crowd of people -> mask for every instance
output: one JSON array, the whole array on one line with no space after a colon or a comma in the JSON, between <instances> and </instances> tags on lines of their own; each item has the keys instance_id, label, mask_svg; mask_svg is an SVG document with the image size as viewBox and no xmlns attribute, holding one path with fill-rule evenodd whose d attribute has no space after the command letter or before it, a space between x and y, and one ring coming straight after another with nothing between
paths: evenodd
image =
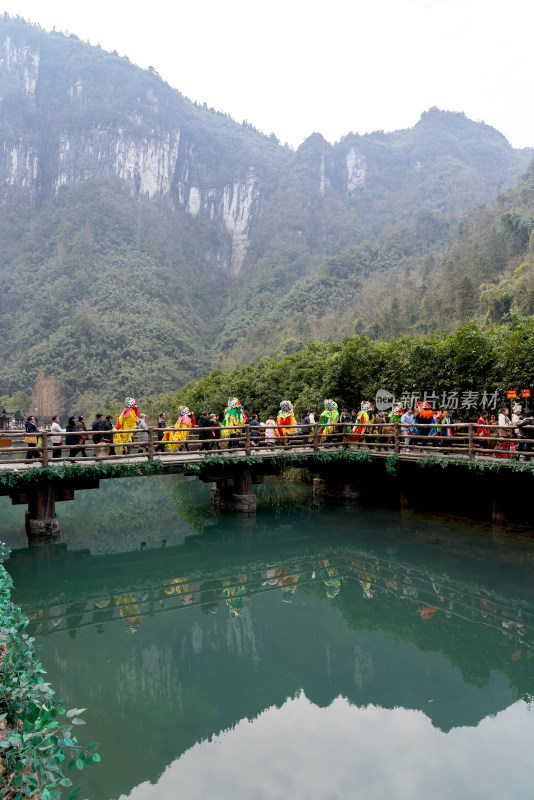
<instances>
[{"instance_id":1,"label":"crowd of people","mask_svg":"<svg viewBox=\"0 0 534 800\"><path fill-rule=\"evenodd\" d=\"M157 423L157 441L154 452L188 451L192 430L196 429L200 445L194 448L205 451L242 447L245 427L249 426L251 448L289 446L289 442L304 444L313 442L315 437L321 444L334 445L344 442L366 446L384 447L392 444L396 423L400 428L404 453L414 448L448 447L466 435L466 422L454 419L448 409L433 409L428 402L418 402L415 408L404 408L399 402L388 412L376 411L371 401L362 401L359 411L342 409L340 414L335 400L325 398L323 412L318 416L316 409L306 409L298 423L290 400L281 401L278 416L270 415L262 422L256 412L248 418L238 398L230 397L223 415L202 410L197 420L188 406L180 406L175 424L168 427L165 411L160 412ZM61 459L63 444L68 448L68 458L87 457L88 446L101 457L129 452L136 446L140 454L147 451L149 441L147 415L139 411L135 398L126 398L125 405L115 427L112 416L97 413L89 431L82 415L69 417L65 430L61 427L58 416L53 416L50 428L52 459ZM515 403L511 415L508 407L503 407L497 417L483 410L476 422L476 443L479 450L506 457L517 455L524 459L531 453L534 436L534 414ZM29 415L26 424L27 458L39 457L40 432L34 417Z\"/></svg>"}]
</instances>

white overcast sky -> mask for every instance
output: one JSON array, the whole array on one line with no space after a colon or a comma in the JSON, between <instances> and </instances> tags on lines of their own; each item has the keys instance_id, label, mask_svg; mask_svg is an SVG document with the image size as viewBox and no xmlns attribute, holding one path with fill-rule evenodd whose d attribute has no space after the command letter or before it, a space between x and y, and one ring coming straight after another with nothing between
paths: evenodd
<instances>
[{"instance_id":1,"label":"white overcast sky","mask_svg":"<svg viewBox=\"0 0 534 800\"><path fill-rule=\"evenodd\" d=\"M379 129L390 130L414 126L423 111L435 105L444 110L463 111L473 120L482 120L502 132L515 147L534 146L534 64L533 60L534 0L322 0L117 0L0 0L0 10L37 22L44 28L67 31L111 51L116 50L141 67L153 66L167 82L189 98L228 113L239 122L245 119L267 134L274 132L281 141L297 146L314 131L333 142L350 132L364 133Z\"/></svg>"}]
</instances>

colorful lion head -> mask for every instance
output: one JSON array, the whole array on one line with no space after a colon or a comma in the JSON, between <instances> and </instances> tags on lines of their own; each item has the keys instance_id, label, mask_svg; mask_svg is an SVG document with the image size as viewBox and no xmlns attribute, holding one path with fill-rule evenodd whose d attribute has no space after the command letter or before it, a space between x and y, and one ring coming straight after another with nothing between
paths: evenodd
<instances>
[{"instance_id":1,"label":"colorful lion head","mask_svg":"<svg viewBox=\"0 0 534 800\"><path fill-rule=\"evenodd\" d=\"M369 411L373 410L373 405L371 402L367 401L362 401L361 404L361 410L364 411Z\"/></svg>"},{"instance_id":2,"label":"colorful lion head","mask_svg":"<svg viewBox=\"0 0 534 800\"><path fill-rule=\"evenodd\" d=\"M190 411L188 407L186 406L179 406L179 410L178 408L179 414L181 416L188 416L190 413Z\"/></svg>"},{"instance_id":3,"label":"colorful lion head","mask_svg":"<svg viewBox=\"0 0 534 800\"><path fill-rule=\"evenodd\" d=\"M280 406L281 410L285 413L289 413L293 411L293 407L291 401L287 400L283 400L282 402L281 400Z\"/></svg>"},{"instance_id":4,"label":"colorful lion head","mask_svg":"<svg viewBox=\"0 0 534 800\"><path fill-rule=\"evenodd\" d=\"M130 409L135 407L136 406L136 402L135 398L127 397L125 401L125 407Z\"/></svg>"},{"instance_id":5,"label":"colorful lion head","mask_svg":"<svg viewBox=\"0 0 534 800\"><path fill-rule=\"evenodd\" d=\"M417 406L417 415L419 419L430 420L434 417L434 411L431 406L428 402L418 401Z\"/></svg>"},{"instance_id":6,"label":"colorful lion head","mask_svg":"<svg viewBox=\"0 0 534 800\"><path fill-rule=\"evenodd\" d=\"M333 599L338 596L340 592L340 588L339 581L329 583L326 588L326 595L329 599Z\"/></svg>"},{"instance_id":7,"label":"colorful lion head","mask_svg":"<svg viewBox=\"0 0 534 800\"><path fill-rule=\"evenodd\" d=\"M404 411L403 405L401 403L397 403L393 405L392 409L392 413L395 415L401 415Z\"/></svg>"},{"instance_id":8,"label":"colorful lion head","mask_svg":"<svg viewBox=\"0 0 534 800\"><path fill-rule=\"evenodd\" d=\"M228 399L228 407L231 408L240 408L241 404L237 397L231 397L229 398Z\"/></svg>"},{"instance_id":9,"label":"colorful lion head","mask_svg":"<svg viewBox=\"0 0 534 800\"><path fill-rule=\"evenodd\" d=\"M324 406L326 410L331 411L337 410L338 406L336 402L334 400L330 399L325 399L324 402Z\"/></svg>"}]
</instances>

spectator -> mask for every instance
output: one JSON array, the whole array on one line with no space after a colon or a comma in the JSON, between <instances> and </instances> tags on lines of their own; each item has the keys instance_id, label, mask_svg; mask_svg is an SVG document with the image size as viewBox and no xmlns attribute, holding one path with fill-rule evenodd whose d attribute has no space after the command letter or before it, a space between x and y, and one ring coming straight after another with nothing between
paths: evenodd
<instances>
[{"instance_id":1,"label":"spectator","mask_svg":"<svg viewBox=\"0 0 534 800\"><path fill-rule=\"evenodd\" d=\"M62 443L62 434L64 432L59 423L59 416L55 415L52 419L51 428L50 427L51 435L51 440L53 448L52 451L52 459L60 459L62 455L61 445Z\"/></svg>"},{"instance_id":2,"label":"spectator","mask_svg":"<svg viewBox=\"0 0 534 800\"><path fill-rule=\"evenodd\" d=\"M519 436L519 432L518 425L522 418L522 406L518 404L513 404L512 409L511 422L514 427L514 429L512 433L513 437Z\"/></svg>"},{"instance_id":3,"label":"spectator","mask_svg":"<svg viewBox=\"0 0 534 800\"><path fill-rule=\"evenodd\" d=\"M414 409L410 408L402 414L401 419L401 425L403 426L401 429L402 434L404 437L404 452L409 453L409 448L410 438L412 433L412 429L414 424L413 410Z\"/></svg>"},{"instance_id":4,"label":"spectator","mask_svg":"<svg viewBox=\"0 0 534 800\"><path fill-rule=\"evenodd\" d=\"M374 418L374 423L373 432L376 436L376 443L380 446L376 449L382 449L381 445L385 444L387 440L387 437L383 435L384 431L384 426L386 422L385 415L383 412L376 412ZM349 420L353 420L351 416L349 416Z\"/></svg>"},{"instance_id":5,"label":"spectator","mask_svg":"<svg viewBox=\"0 0 534 800\"><path fill-rule=\"evenodd\" d=\"M271 414L266 421L265 426L266 426L265 435L265 443L267 447L274 447L276 443L275 432L276 422Z\"/></svg>"},{"instance_id":6,"label":"spectator","mask_svg":"<svg viewBox=\"0 0 534 800\"><path fill-rule=\"evenodd\" d=\"M220 449L220 443L221 435L219 418L219 414L211 414L210 417L212 424L213 439L214 439L212 447L218 450Z\"/></svg>"},{"instance_id":7,"label":"spectator","mask_svg":"<svg viewBox=\"0 0 534 800\"><path fill-rule=\"evenodd\" d=\"M105 421L102 424L104 433L103 434L103 441L106 445L103 451L102 450L103 455L116 455L113 445L114 438L112 433L113 429L113 423L111 415L106 415Z\"/></svg>"},{"instance_id":8,"label":"spectator","mask_svg":"<svg viewBox=\"0 0 534 800\"><path fill-rule=\"evenodd\" d=\"M137 427L139 432L138 435L138 452L143 453L148 447L148 427L145 413L140 413L139 416L138 426Z\"/></svg>"},{"instance_id":9,"label":"spectator","mask_svg":"<svg viewBox=\"0 0 534 800\"><path fill-rule=\"evenodd\" d=\"M28 447L28 450L26 454L26 459L36 458L40 458L40 454L37 450L38 429L35 423L35 416L29 416L26 421L25 424L26 435L24 439Z\"/></svg>"},{"instance_id":10,"label":"spectator","mask_svg":"<svg viewBox=\"0 0 534 800\"><path fill-rule=\"evenodd\" d=\"M534 416L532 411L525 409L523 413L523 419L518 422L519 438L534 439ZM533 450L533 442L525 442L520 445L521 451L531 453ZM527 456L520 456L521 460L526 460Z\"/></svg>"},{"instance_id":11,"label":"spectator","mask_svg":"<svg viewBox=\"0 0 534 800\"><path fill-rule=\"evenodd\" d=\"M87 457L85 447L85 443L88 437L84 435L81 435L77 443L79 445L80 453L82 457ZM76 426L78 431L87 431L85 420L83 416L78 416L78 422Z\"/></svg>"},{"instance_id":12,"label":"spectator","mask_svg":"<svg viewBox=\"0 0 534 800\"><path fill-rule=\"evenodd\" d=\"M165 444L163 440L164 436L163 430L166 426L166 414L162 411L159 415L157 424L158 430L157 435L158 439L158 443L155 449L158 452L165 452Z\"/></svg>"},{"instance_id":13,"label":"spectator","mask_svg":"<svg viewBox=\"0 0 534 800\"><path fill-rule=\"evenodd\" d=\"M250 421L250 427L251 445L254 447L258 447L260 443L260 439L261 431L260 425L257 414L252 414Z\"/></svg>"},{"instance_id":14,"label":"spectator","mask_svg":"<svg viewBox=\"0 0 534 800\"><path fill-rule=\"evenodd\" d=\"M80 438L77 432L79 430L77 425L75 416L70 416L66 428L66 437L65 442L68 447L69 445L69 458L73 458L84 449L80 445Z\"/></svg>"},{"instance_id":15,"label":"spectator","mask_svg":"<svg viewBox=\"0 0 534 800\"><path fill-rule=\"evenodd\" d=\"M206 451L212 450L213 432L212 430L213 423L207 412L202 412L198 421L199 439L202 443L199 450Z\"/></svg>"},{"instance_id":16,"label":"spectator","mask_svg":"<svg viewBox=\"0 0 534 800\"><path fill-rule=\"evenodd\" d=\"M507 407L503 407L499 412L498 421L498 436L501 438L512 438L512 432L509 426L511 426L511 420L509 416L509 410Z\"/></svg>"},{"instance_id":17,"label":"spectator","mask_svg":"<svg viewBox=\"0 0 534 800\"><path fill-rule=\"evenodd\" d=\"M102 413L97 413L91 427L93 432L92 437L93 443L98 446L102 440L102 434L100 433L103 429L102 417L103 417ZM101 452L101 448L99 448L94 450L95 456L100 452Z\"/></svg>"},{"instance_id":18,"label":"spectator","mask_svg":"<svg viewBox=\"0 0 534 800\"><path fill-rule=\"evenodd\" d=\"M302 416L300 425L303 438L303 440L305 443L309 436L311 431L310 414L310 410L306 409L303 416Z\"/></svg>"},{"instance_id":19,"label":"spectator","mask_svg":"<svg viewBox=\"0 0 534 800\"><path fill-rule=\"evenodd\" d=\"M496 454L504 458L510 458L510 451L515 451L515 444L508 440L512 439L513 431L511 425L510 413L508 407L504 407L499 411L498 422L498 434L500 441L498 441L495 447ZM505 454L503 456L503 450Z\"/></svg>"},{"instance_id":20,"label":"spectator","mask_svg":"<svg viewBox=\"0 0 534 800\"><path fill-rule=\"evenodd\" d=\"M482 411L478 420L477 421L477 430L476 428L477 443L478 447L482 449L486 449L487 445L487 440L489 436L489 428L488 411Z\"/></svg>"}]
</instances>

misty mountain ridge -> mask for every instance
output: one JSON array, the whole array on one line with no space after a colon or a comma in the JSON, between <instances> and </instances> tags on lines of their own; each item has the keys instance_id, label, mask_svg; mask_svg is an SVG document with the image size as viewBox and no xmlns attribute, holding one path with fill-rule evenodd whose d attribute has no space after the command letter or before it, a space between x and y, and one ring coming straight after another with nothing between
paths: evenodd
<instances>
[{"instance_id":1,"label":"misty mountain ridge","mask_svg":"<svg viewBox=\"0 0 534 800\"><path fill-rule=\"evenodd\" d=\"M173 389L215 366L224 367L266 354L292 352L314 338L339 338L358 330L381 336L375 313L382 310L380 288L402 275L405 283L424 273L428 287L458 236L458 225L472 219L473 209L502 197L527 169L533 149L515 150L497 130L457 113L430 109L411 130L345 136L333 145L314 133L295 151L221 113L194 104L166 84L153 69L141 70L125 59L62 34L52 33L5 16L0 21L0 198L4 219L0 268L3 280L0 329L5 345L0 395L30 388L40 367L57 377L66 401L88 405L105 396L142 395ZM417 331L417 319L405 323Z\"/></svg>"}]
</instances>

